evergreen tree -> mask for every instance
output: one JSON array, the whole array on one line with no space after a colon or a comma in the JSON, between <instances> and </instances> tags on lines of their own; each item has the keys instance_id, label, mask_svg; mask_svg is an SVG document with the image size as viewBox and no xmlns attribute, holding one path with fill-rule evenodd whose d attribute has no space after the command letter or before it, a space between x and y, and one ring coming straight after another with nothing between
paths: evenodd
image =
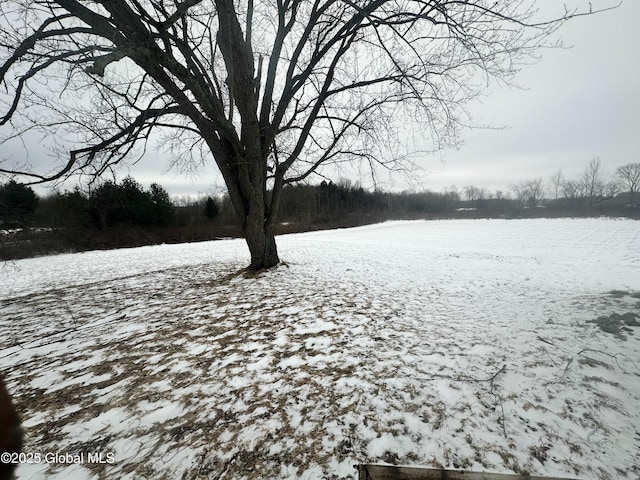
<instances>
[{"instance_id":1,"label":"evergreen tree","mask_svg":"<svg viewBox=\"0 0 640 480\"><path fill-rule=\"evenodd\" d=\"M38 198L31 187L20 184L11 179L8 183L0 186L0 219L3 223L19 225L24 225L26 216L32 214L35 210L38 204Z\"/></svg>"},{"instance_id":2,"label":"evergreen tree","mask_svg":"<svg viewBox=\"0 0 640 480\"><path fill-rule=\"evenodd\" d=\"M219 213L219 208L217 203L213 198L209 197L206 199L205 212L206 217L213 220L214 219L218 217Z\"/></svg>"}]
</instances>

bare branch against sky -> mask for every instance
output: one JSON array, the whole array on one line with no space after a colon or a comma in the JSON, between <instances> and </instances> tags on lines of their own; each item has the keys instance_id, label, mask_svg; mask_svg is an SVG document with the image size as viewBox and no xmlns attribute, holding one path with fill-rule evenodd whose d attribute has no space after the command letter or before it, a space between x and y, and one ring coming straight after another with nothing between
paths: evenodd
<instances>
[{"instance_id":1,"label":"bare branch against sky","mask_svg":"<svg viewBox=\"0 0 640 480\"><path fill-rule=\"evenodd\" d=\"M581 171L590 158L599 154L605 166L611 168L629 162L638 149L636 136L631 133L637 130L637 95L631 90L638 73L640 61L629 50L640 41L640 36L631 19L640 15L639 3L626 1L620 8L594 17L586 17L569 22L557 37L573 47L567 50L549 50L542 52L542 62L526 68L513 80L529 90L508 90L499 85L492 85L493 94L467 107L477 124L510 127L502 130L461 131L459 149L446 149L436 154L417 155L414 160L427 170L436 173L412 183L409 187L439 189L454 183L461 185L474 183L491 187L503 187L523 176L548 176L561 165L566 173ZM197 138L184 133L180 135L151 136L149 148L135 150L120 175L131 173L146 183L159 180L174 193L194 193L222 183L211 162L198 163L200 144ZM48 130L46 140L23 132L13 141L3 145L0 155L15 165L51 166L55 157L62 161L67 145L60 145L61 130ZM401 138L418 150L429 151L435 146L414 135L406 135L407 129L400 120L396 128L404 133ZM564 6L554 2L537 2L538 18L551 18L564 12ZM370 185L369 176L362 168L345 168L329 176L345 175ZM408 185L404 176L383 176L379 179L384 187L399 189ZM592 6L598 9L615 5L616 1L597 1ZM585 1L572 1L567 5L569 9L589 7ZM256 19L253 31L268 29ZM3 2L4 18L9 19L7 6L12 2ZM180 171L195 171L194 176L184 175ZM75 89L74 96L79 97L85 92ZM45 147L60 146L53 153ZM179 148L156 150L158 146ZM58 75L66 82L64 71ZM76 147L83 147L82 137ZM58 128L64 126L58 117ZM142 161L132 165L141 155ZM167 172L172 164L178 167ZM24 18L22 25L29 27Z\"/></svg>"},{"instance_id":2,"label":"bare branch against sky","mask_svg":"<svg viewBox=\"0 0 640 480\"><path fill-rule=\"evenodd\" d=\"M628 51L640 41L640 35L631 20L640 14L640 4L626 1L620 8L594 17L586 17L567 23L556 38L564 40L571 49L542 51L539 63L524 69L514 80L528 90L514 90L492 85L492 94L469 106L468 110L478 124L509 127L501 130L461 130L459 149L447 149L434 155L419 155L414 159L427 170L435 173L408 184L404 176L380 176L381 186L400 190L405 187L440 189L453 184L463 185L473 183L494 188L503 188L522 177L548 176L561 165L567 174L581 171L591 157L598 155L609 170L629 162L638 150L636 135L638 118L635 114L639 102L632 88L640 68L640 61ZM197 139L184 134L180 136L152 136L147 149L135 151L144 154L141 161L132 166L133 154L126 167L118 171L121 177L130 172L145 183L160 181L173 193L195 193L223 183L210 162L198 163L200 145ZM9 158L13 164L51 165L54 157L64 155L64 150L53 154L44 147L56 144L56 135L50 135L44 143L39 136L24 134L0 150L2 158ZM363 168L345 168L332 176L345 175L370 186L370 177ZM564 7L554 2L538 2L540 16L549 18L564 11ZM432 147L411 136L418 149L428 150ZM594 8L607 8L616 2L594 2ZM573 1L568 8L585 7L587 2ZM169 146L181 147L169 151Z\"/></svg>"}]
</instances>

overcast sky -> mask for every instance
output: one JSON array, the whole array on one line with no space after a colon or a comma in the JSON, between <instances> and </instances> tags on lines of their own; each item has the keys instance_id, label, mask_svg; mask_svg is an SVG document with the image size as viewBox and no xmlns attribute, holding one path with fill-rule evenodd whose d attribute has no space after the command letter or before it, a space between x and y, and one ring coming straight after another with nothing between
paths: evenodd
<instances>
[{"instance_id":1,"label":"overcast sky","mask_svg":"<svg viewBox=\"0 0 640 480\"><path fill-rule=\"evenodd\" d=\"M577 18L566 24L558 35L571 49L546 50L537 64L523 68L519 82L528 89L497 89L479 105L474 105L473 114L496 126L507 126L504 130L467 130L463 135L464 144L459 150L442 152L444 163L433 161L424 166L436 172L427 178L426 187L437 190L450 184L483 186L492 190L504 188L512 183L537 177L547 178L561 167L566 178L578 176L593 157L599 157L605 169L612 173L619 165L640 161L640 53L640 31L636 22L640 15L640 1L626 0L618 9L590 17ZM608 4L604 1L593 1L594 9ZM542 6L550 4L549 0L539 2ZM563 2L553 2L559 8Z\"/></svg>"},{"instance_id":2,"label":"overcast sky","mask_svg":"<svg viewBox=\"0 0 640 480\"><path fill-rule=\"evenodd\" d=\"M524 68L517 82L526 90L494 87L491 94L469 107L477 122L505 128L489 130L467 130L462 132L462 144L458 150L446 150L420 159L421 166L430 173L411 185L401 176L381 178L385 189L401 190L405 188L440 190L453 186L472 185L489 189L508 191L510 184L539 177L547 180L555 170L562 169L566 178L577 177L593 157L599 157L606 170L611 173L620 165L639 161L640 143L640 29L636 26L640 13L640 0L625 0L618 9L593 16L574 19L563 27L558 35L571 49L544 50L540 62ZM204 193L223 189L223 182L211 165L192 177L169 169L159 154L152 151L141 162L119 172L120 178L129 173L146 186L153 182L160 183L173 195ZM587 1L539 0L541 11L558 15L564 11L563 4L589 6ZM615 4L615 0L592 0L594 9ZM368 186L368 177L364 172L362 178L350 178Z\"/></svg>"}]
</instances>

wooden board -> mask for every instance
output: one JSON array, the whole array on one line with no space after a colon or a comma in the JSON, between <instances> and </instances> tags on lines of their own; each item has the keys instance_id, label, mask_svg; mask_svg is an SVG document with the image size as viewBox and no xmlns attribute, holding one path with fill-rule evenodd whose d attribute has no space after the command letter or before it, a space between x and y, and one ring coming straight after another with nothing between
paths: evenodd
<instances>
[{"instance_id":1,"label":"wooden board","mask_svg":"<svg viewBox=\"0 0 640 480\"><path fill-rule=\"evenodd\" d=\"M443 479L450 480L571 480L564 478L531 476L527 475L501 474L451 470L415 467L371 464L362 464L358 466L359 474L359 480L439 480Z\"/></svg>"}]
</instances>

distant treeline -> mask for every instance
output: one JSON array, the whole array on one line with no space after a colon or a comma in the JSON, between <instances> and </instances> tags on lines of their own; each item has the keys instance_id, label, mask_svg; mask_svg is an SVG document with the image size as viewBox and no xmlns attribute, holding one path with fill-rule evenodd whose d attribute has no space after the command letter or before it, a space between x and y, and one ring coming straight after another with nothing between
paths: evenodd
<instances>
[{"instance_id":1,"label":"distant treeline","mask_svg":"<svg viewBox=\"0 0 640 480\"><path fill-rule=\"evenodd\" d=\"M153 183L147 191L132 178L128 177L119 182L107 181L86 191L77 189L38 197L30 187L11 181L0 185L0 260L60 252L204 240L241 235L231 203L226 195L192 198L171 198L162 186ZM408 192L392 193L366 189L345 179L334 182L324 181L319 184L288 186L283 189L278 228L280 233L353 226L391 219L426 218L452 218L570 216L612 215L639 218L640 210L636 205L640 179L640 164L631 164L616 170L617 178L605 178L598 160L593 160L580 179L564 180L560 171L556 172L547 186L540 178L512 185L509 191L490 192L482 188L467 185L460 189L453 187L442 192Z\"/></svg>"}]
</instances>

